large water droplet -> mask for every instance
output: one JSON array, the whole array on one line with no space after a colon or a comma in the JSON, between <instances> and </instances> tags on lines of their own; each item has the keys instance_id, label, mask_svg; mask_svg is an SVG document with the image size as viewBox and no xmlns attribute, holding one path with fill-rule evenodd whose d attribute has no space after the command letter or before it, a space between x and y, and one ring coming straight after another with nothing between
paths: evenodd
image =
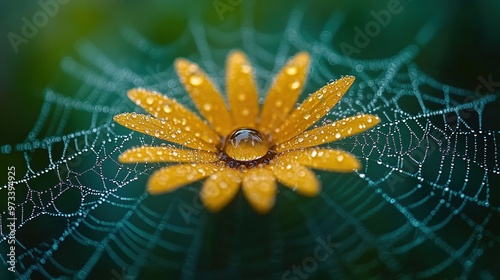
<instances>
[{"instance_id":1,"label":"large water droplet","mask_svg":"<svg viewBox=\"0 0 500 280\"><path fill-rule=\"evenodd\" d=\"M269 144L268 139L256 130L248 128L241 128L236 130L228 136L224 144L223 151L230 157L236 160L241 161L250 161L258 159L266 155L269 150Z\"/></svg>"}]
</instances>

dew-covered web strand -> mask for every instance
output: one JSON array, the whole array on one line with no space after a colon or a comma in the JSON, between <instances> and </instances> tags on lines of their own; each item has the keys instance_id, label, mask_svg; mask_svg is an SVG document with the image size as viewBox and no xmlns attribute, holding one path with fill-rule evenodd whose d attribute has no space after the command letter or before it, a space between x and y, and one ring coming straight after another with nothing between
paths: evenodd
<instances>
[{"instance_id":1,"label":"dew-covered web strand","mask_svg":"<svg viewBox=\"0 0 500 280\"><path fill-rule=\"evenodd\" d=\"M169 62L179 56L186 56L196 62L213 77L218 87L224 90L223 61L232 46L222 44L215 47L210 44L223 34L232 42L240 42L256 69L261 99L271 84L270 76L278 72L286 60L298 51L308 50L315 54L305 92L309 93L343 74L351 74L357 77L356 83L326 118L333 121L361 112L382 117L382 123L372 130L340 142L362 161L363 169L351 177L320 174L324 190L312 204L284 191L278 194L279 204L297 204L296 215L305 224L285 223L285 218L275 213L270 216L271 269L276 277L282 277L280 269L298 264L313 253L318 238L333 237L339 244L332 255L314 273L336 277L350 277L355 269L367 271L374 267L408 279L434 277L447 270L457 270L460 277L468 277L481 257L494 255L484 241L498 240L498 235L490 231L492 215L498 215L498 204L490 199L492 174L499 174L497 131L483 130L481 111L497 99L496 93L471 101L464 101L472 92L443 84L424 74L412 61L422 44L411 45L389 58L367 61L347 57L331 46L331 40L343 25L343 13L335 13L325 23L318 39L312 36L303 23L307 9L293 8L281 34L267 33L253 28L254 3L244 2L244 20L238 32L224 33L194 17L178 40L166 46L155 44L133 29L123 28L123 43L133 47L142 59L157 67L130 68L125 62L116 63L98 43L84 42L76 48L84 63L74 58L63 59L62 70L81 84L73 94L47 88L39 117L24 144L2 146L2 154L17 153L25 157L28 173L15 184L29 194L17 206L19 232L43 217L59 217L64 220L62 231L54 232L52 238L33 244L18 238L18 278L29 278L39 273L47 278L74 275L85 279L97 271L113 276L112 271L127 267L127 275L134 276L156 268L179 272L184 279L194 279L199 275L220 275L222 269L207 267L204 254L207 230L211 225L202 207L192 202L199 190L194 186L187 187L189 199L165 197L168 207L159 209L148 203L151 197L139 191L129 192L143 187L144 181L160 164L120 165L116 159L125 149L142 144L158 145L158 141L133 132L120 130L111 120L119 112L138 110L125 96L126 90L138 86L158 90L192 107ZM267 258L254 259L247 257L258 255L257 248L245 248L243 243L238 243L240 251L227 252L232 271L267 267ZM416 253L420 248L437 254L433 261L413 271L405 271L405 257ZM73 189L80 194L76 209L67 213L54 206ZM67 250L66 246L92 251L82 259L69 263L57 252ZM479 124L476 129L457 113L464 108L479 113ZM83 114L86 127L76 131L70 130L73 113ZM32 159L33 150L41 151L48 158L49 165L39 166ZM45 178L50 173L60 180L42 188L37 178ZM392 215L394 223L378 227L372 226L383 215ZM187 46L195 47L198 57L182 51ZM456 124L447 122L449 112L457 115ZM456 231L457 241L450 240L445 231ZM302 256L291 260L287 253L292 249ZM415 113L402 100L409 100L419 109ZM352 73L338 73L335 66L352 69ZM105 209L113 209L117 216L102 215ZM185 220L186 215L179 209L189 209L189 219ZM0 242L6 242L7 234L3 230ZM438 166L435 173L429 171L429 165ZM427 41L417 35L416 43ZM253 268L243 269L250 261ZM485 215L473 213L474 208ZM261 65L273 65L271 70ZM458 231L457 224L466 230ZM99 266L106 259L106 267Z\"/></svg>"}]
</instances>

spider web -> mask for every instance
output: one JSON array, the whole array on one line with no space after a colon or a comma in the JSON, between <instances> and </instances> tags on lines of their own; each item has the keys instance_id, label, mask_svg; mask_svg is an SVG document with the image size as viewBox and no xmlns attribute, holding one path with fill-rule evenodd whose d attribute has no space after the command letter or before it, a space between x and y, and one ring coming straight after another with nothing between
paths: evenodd
<instances>
[{"instance_id":1,"label":"spider web","mask_svg":"<svg viewBox=\"0 0 500 280\"><path fill-rule=\"evenodd\" d=\"M470 99L474 92L440 83L422 72L413 61L427 38L417 35L414 42L392 57L375 60L357 60L346 56L330 43L337 30L342 27L343 19L340 13L334 14L324 22L318 33L305 28L303 7L293 8L282 30L261 32L253 21L254 4L244 2L245 15L241 23L230 19L219 25L209 25L199 16L191 16L184 32L173 42L166 45L156 44L132 28L122 28L120 49L104 48L86 40L77 46L78 56L64 59L61 64L65 79L44 92L44 102L38 119L24 143L1 146L1 153L7 156L23 156L28 172L16 182L16 278L106 278L123 279L165 277L188 279L257 278L301 279L434 278L486 278L500 275L495 260L499 258L499 198L494 186L500 172L498 149L499 131L488 127L484 113L493 106L498 94L490 94ZM174 58L183 56L199 63L223 90L225 56L236 46L245 51L255 67L261 98L270 85L270 79L294 53L303 49L312 53L313 60L305 94L344 74L357 76L356 83L324 121L335 120L362 112L378 115L382 120L380 125L365 133L331 144L355 154L363 164L362 170L354 174L332 174L318 171L324 189L317 198L303 198L280 186L275 210L264 217L254 213L241 195L218 215L205 212L198 198L199 182L164 196L150 196L143 191L148 176L163 164L123 165L117 162L118 155L128 148L139 145L161 145L158 140L121 128L113 123L112 117L119 112L140 111L125 95L129 88L142 87L160 91L194 109L171 66ZM2 263L7 266L7 207L2 203L0 240ZM0 190L1 197L7 196L7 185ZM436 28L431 21L425 30ZM317 247L323 251L320 259Z\"/></svg>"}]
</instances>

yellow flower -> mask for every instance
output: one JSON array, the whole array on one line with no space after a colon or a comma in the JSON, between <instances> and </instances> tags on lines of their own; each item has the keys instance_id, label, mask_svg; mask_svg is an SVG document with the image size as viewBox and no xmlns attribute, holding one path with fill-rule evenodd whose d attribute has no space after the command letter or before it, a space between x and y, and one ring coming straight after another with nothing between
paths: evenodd
<instances>
[{"instance_id":1,"label":"yellow flower","mask_svg":"<svg viewBox=\"0 0 500 280\"><path fill-rule=\"evenodd\" d=\"M360 163L354 156L342 150L315 147L368 130L380 122L379 118L372 115L360 114L307 130L325 116L342 97L354 81L354 77L346 76L328 84L309 96L299 107L295 106L306 80L310 59L309 53L301 52L290 59L275 79L260 110L257 90L252 68L244 53L235 50L228 55L226 74L228 101L230 108L206 73L196 64L181 58L175 60L175 67L182 83L205 121L179 103L159 93L140 88L128 91L129 98L153 116L134 113L124 113L115 116L113 120L128 128L181 146L145 146L129 149L118 156L121 163L136 163L175 162L184 164L163 167L151 176L148 183L148 191L152 194L159 194L173 191L184 185L206 178L200 196L206 208L215 212L226 206L235 196L242 184L243 194L256 212L266 213L271 210L275 202L278 182L305 196L315 196L321 189L316 175L308 168L339 172L352 172L360 169Z\"/></svg>"}]
</instances>

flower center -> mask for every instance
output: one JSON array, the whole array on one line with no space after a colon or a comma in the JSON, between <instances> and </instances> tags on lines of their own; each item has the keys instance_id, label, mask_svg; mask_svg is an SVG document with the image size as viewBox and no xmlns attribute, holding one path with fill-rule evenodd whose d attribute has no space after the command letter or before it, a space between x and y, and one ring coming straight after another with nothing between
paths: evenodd
<instances>
[{"instance_id":1,"label":"flower center","mask_svg":"<svg viewBox=\"0 0 500 280\"><path fill-rule=\"evenodd\" d=\"M269 143L268 139L256 130L248 128L239 128L232 132L226 139L223 148L224 153L231 158L237 161L253 161L261 158L265 156L269 151Z\"/></svg>"}]
</instances>

